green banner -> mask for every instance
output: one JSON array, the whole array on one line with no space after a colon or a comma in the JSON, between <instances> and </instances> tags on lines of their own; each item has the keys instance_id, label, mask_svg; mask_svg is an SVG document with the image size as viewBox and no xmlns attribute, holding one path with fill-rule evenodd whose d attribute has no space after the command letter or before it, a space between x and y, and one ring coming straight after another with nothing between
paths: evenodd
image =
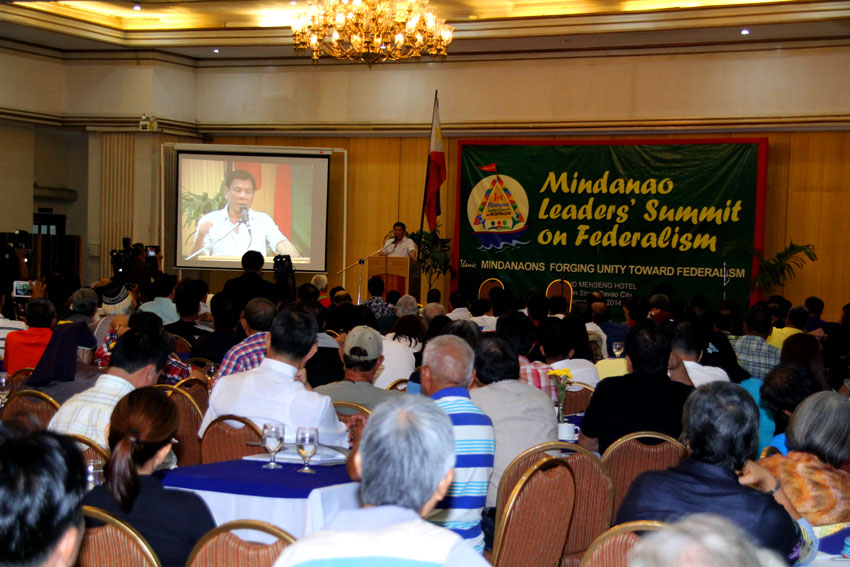
<instances>
[{"instance_id":1,"label":"green banner","mask_svg":"<svg viewBox=\"0 0 850 567\"><path fill-rule=\"evenodd\" d=\"M601 291L613 307L632 294L648 296L657 284L669 282L679 300L686 301L694 294L703 294L716 305L724 296L747 305L753 261L749 245L760 251L763 237L763 202L767 139L717 140L643 143L639 141L572 144L513 142L464 141L460 143L459 196L455 245L459 287L469 298L477 297L480 284L489 278L499 278L518 300L531 287L544 291L555 280L568 279L578 300L591 291Z\"/></svg>"}]
</instances>

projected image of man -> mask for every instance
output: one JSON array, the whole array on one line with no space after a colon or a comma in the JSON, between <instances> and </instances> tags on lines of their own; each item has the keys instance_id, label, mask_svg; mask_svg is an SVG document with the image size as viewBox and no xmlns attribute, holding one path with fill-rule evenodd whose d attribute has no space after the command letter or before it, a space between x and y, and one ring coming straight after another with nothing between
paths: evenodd
<instances>
[{"instance_id":1,"label":"projected image of man","mask_svg":"<svg viewBox=\"0 0 850 567\"><path fill-rule=\"evenodd\" d=\"M281 231L269 215L251 209L257 189L255 180L252 174L243 170L234 170L227 174L225 181L226 186L225 195L228 203L223 209L206 214L199 220L193 253L204 250L200 253L212 256L232 256L241 257L247 250L255 250L266 256L268 248L275 254L282 254L299 257L300 253Z\"/></svg>"}]
</instances>

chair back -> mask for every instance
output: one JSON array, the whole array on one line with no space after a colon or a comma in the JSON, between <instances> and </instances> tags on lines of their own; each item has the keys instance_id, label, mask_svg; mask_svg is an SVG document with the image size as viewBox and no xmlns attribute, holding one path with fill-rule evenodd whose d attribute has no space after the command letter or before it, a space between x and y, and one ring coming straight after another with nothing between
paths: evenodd
<instances>
[{"instance_id":1,"label":"chair back","mask_svg":"<svg viewBox=\"0 0 850 567\"><path fill-rule=\"evenodd\" d=\"M175 353L180 354L186 354L191 352L191 345L188 340L178 335L173 335L175 340Z\"/></svg>"},{"instance_id":2,"label":"chair back","mask_svg":"<svg viewBox=\"0 0 850 567\"><path fill-rule=\"evenodd\" d=\"M562 406L562 415L569 415L584 412L587 408L594 391L593 387L587 384L580 382L573 382L573 386L566 390L564 400Z\"/></svg>"},{"instance_id":3,"label":"chair back","mask_svg":"<svg viewBox=\"0 0 850 567\"><path fill-rule=\"evenodd\" d=\"M205 372L210 366L214 366L216 363L209 359L202 357L191 357L186 360L186 363Z\"/></svg>"},{"instance_id":4,"label":"chair back","mask_svg":"<svg viewBox=\"0 0 850 567\"><path fill-rule=\"evenodd\" d=\"M360 404L354 402L342 401L334 401L333 405L336 411L338 419L344 424L349 425L350 423L350 418L355 415L362 415L368 418L371 414L371 410Z\"/></svg>"},{"instance_id":5,"label":"chair back","mask_svg":"<svg viewBox=\"0 0 850 567\"><path fill-rule=\"evenodd\" d=\"M525 471L508 496L504 509L497 513L498 521L495 531L493 551L490 559L494 567L520 565L556 565L561 557L573 515L576 492L575 480L566 460L545 456Z\"/></svg>"},{"instance_id":6,"label":"chair back","mask_svg":"<svg viewBox=\"0 0 850 567\"><path fill-rule=\"evenodd\" d=\"M14 393L25 389L25 385L28 378L32 375L34 368L30 367L26 367L28 368L23 368L14 373L10 378L12 385L12 393Z\"/></svg>"},{"instance_id":7,"label":"chair back","mask_svg":"<svg viewBox=\"0 0 850 567\"><path fill-rule=\"evenodd\" d=\"M240 459L245 456L264 453L262 446L262 431L256 424L245 418L233 415L224 415L211 422L205 431L201 441L201 459L203 464ZM241 428L234 427L227 422L236 422L243 424ZM258 444L256 445L248 445L249 442Z\"/></svg>"},{"instance_id":8,"label":"chair back","mask_svg":"<svg viewBox=\"0 0 850 567\"><path fill-rule=\"evenodd\" d=\"M545 297L549 298L557 296L562 296L567 300L568 308L568 312L571 312L571 309L573 297L573 288L570 282L564 279L556 279L549 283L546 289Z\"/></svg>"},{"instance_id":9,"label":"chair back","mask_svg":"<svg viewBox=\"0 0 850 567\"><path fill-rule=\"evenodd\" d=\"M649 531L656 531L662 529L666 524L655 521L633 521L618 525L608 530L594 541L582 558L579 567L627 567L629 551L641 540L637 533Z\"/></svg>"},{"instance_id":10,"label":"chair back","mask_svg":"<svg viewBox=\"0 0 850 567\"><path fill-rule=\"evenodd\" d=\"M481 283L479 287L477 299L489 299L489 293L491 289L498 288L504 289L504 284L497 278L488 278Z\"/></svg>"},{"instance_id":11,"label":"chair back","mask_svg":"<svg viewBox=\"0 0 850 567\"><path fill-rule=\"evenodd\" d=\"M15 420L40 429L45 429L59 409L61 405L48 395L36 390L20 390L10 395L0 414L0 420L5 424Z\"/></svg>"},{"instance_id":12,"label":"chair back","mask_svg":"<svg viewBox=\"0 0 850 567\"><path fill-rule=\"evenodd\" d=\"M615 514L626 495L630 486L636 477L643 472L655 470L662 470L676 465L687 456L688 450L683 444L671 437L658 432L640 431L622 437L610 445L602 456L602 461L606 466L611 476L614 488L614 499L613 510ZM649 444L644 441L660 441L660 443Z\"/></svg>"},{"instance_id":13,"label":"chair back","mask_svg":"<svg viewBox=\"0 0 850 567\"><path fill-rule=\"evenodd\" d=\"M203 380L194 377L185 379L175 384L175 387L184 391L192 397L202 414L205 414L209 406L209 395L208 384Z\"/></svg>"},{"instance_id":14,"label":"chair back","mask_svg":"<svg viewBox=\"0 0 850 567\"><path fill-rule=\"evenodd\" d=\"M187 561L187 567L218 567L222 566L235 567L271 567L287 545L294 543L295 539L287 532L273 525L258 520L238 520L223 524L211 530L200 539L191 552ZM276 537L277 541L272 544L263 544L245 541L230 532L245 529L256 530Z\"/></svg>"},{"instance_id":15,"label":"chair back","mask_svg":"<svg viewBox=\"0 0 850 567\"><path fill-rule=\"evenodd\" d=\"M179 466L183 467L197 465L202 463L201 452L201 442L197 434L203 419L203 414L192 396L185 390L172 386L159 384L155 387L165 391L177 408L178 414L178 428L174 438L179 442L173 448Z\"/></svg>"},{"instance_id":16,"label":"chair back","mask_svg":"<svg viewBox=\"0 0 850 567\"><path fill-rule=\"evenodd\" d=\"M76 434L65 434L74 440L79 444L83 446L82 452L85 460L101 460L104 464L110 459L110 452L98 444L93 440L84 436Z\"/></svg>"},{"instance_id":17,"label":"chair back","mask_svg":"<svg viewBox=\"0 0 850 567\"><path fill-rule=\"evenodd\" d=\"M409 381L408 379L402 379L398 379L391 383L387 388L387 390L392 390L406 392Z\"/></svg>"},{"instance_id":18,"label":"chair back","mask_svg":"<svg viewBox=\"0 0 850 567\"><path fill-rule=\"evenodd\" d=\"M612 482L605 467L597 456L576 444L558 441L545 443L530 448L519 455L507 466L501 479L497 495L497 525L499 521L499 511L504 509L513 488L526 470L535 463L548 454L562 457L569 466L576 484L576 503L570 530L567 536L561 560L561 566L577 567L582 555L595 538L609 528L611 524L613 493Z\"/></svg>"},{"instance_id":19,"label":"chair back","mask_svg":"<svg viewBox=\"0 0 850 567\"><path fill-rule=\"evenodd\" d=\"M111 566L132 567L161 567L161 563L150 545L138 531L127 523L101 509L89 506L83 506L83 516L106 524L100 527L86 528L77 563L77 567L96 567Z\"/></svg>"}]
</instances>

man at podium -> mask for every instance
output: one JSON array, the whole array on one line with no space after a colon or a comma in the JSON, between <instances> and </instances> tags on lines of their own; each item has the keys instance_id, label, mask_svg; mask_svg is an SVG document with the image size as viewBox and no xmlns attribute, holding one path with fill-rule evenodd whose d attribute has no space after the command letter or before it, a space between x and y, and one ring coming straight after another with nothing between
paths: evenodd
<instances>
[{"instance_id":1,"label":"man at podium","mask_svg":"<svg viewBox=\"0 0 850 567\"><path fill-rule=\"evenodd\" d=\"M401 222L396 222L393 226L393 238L388 239L384 244L384 246L378 254L382 256L399 257L409 257L415 262L417 259L417 248L415 242L406 236L406 225Z\"/></svg>"}]
</instances>

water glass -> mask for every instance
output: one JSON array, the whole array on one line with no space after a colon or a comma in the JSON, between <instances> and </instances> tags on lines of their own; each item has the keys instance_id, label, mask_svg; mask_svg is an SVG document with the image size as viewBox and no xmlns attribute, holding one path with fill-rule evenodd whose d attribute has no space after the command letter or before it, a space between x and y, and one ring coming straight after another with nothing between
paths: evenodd
<instances>
[{"instance_id":1,"label":"water glass","mask_svg":"<svg viewBox=\"0 0 850 567\"><path fill-rule=\"evenodd\" d=\"M317 428L309 427L298 427L296 434L296 447L305 465L296 472L305 473L314 473L317 472L309 467L309 462L312 456L316 453L318 446L318 432Z\"/></svg>"}]
</instances>

